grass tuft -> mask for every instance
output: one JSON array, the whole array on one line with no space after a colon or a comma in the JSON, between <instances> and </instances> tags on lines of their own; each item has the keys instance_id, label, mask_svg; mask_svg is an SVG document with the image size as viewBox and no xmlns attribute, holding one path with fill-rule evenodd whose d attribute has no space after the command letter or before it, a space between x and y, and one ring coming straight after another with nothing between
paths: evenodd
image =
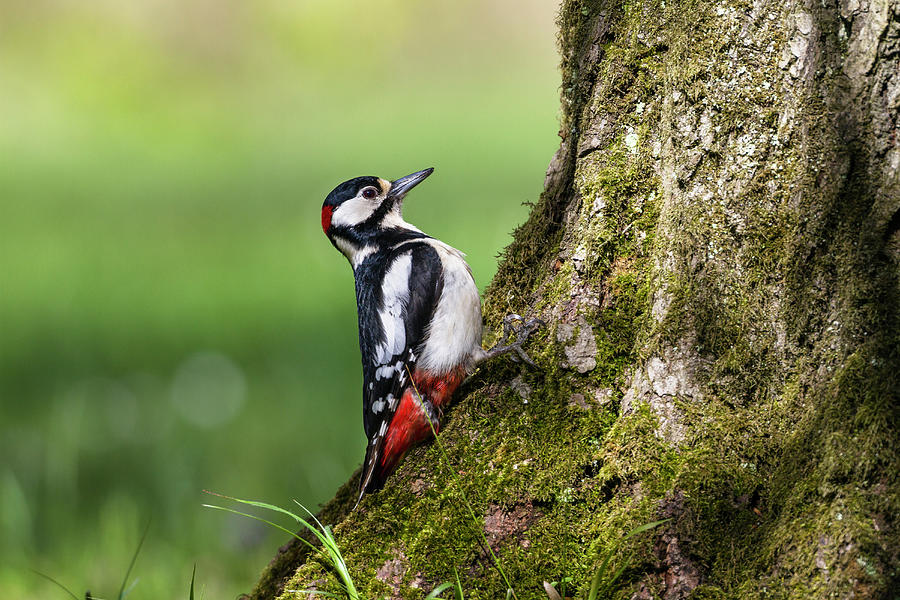
<instances>
[{"instance_id":1,"label":"grass tuft","mask_svg":"<svg viewBox=\"0 0 900 600\"><path fill-rule=\"evenodd\" d=\"M360 600L360 596L345 561L335 540L330 526L323 525L308 509L296 500L293 501L314 521L315 525L295 513L271 504L255 501L241 499L206 491L207 493L236 502L289 516L304 528L312 533L322 544L318 548L296 533L282 526L263 518L231 508L207 504L202 505L205 507L224 511L254 519L267 524L287 533L310 548L313 553L319 555L336 573L347 596L351 600ZM339 597L332 594L315 590L291 590L297 592L310 593L330 597Z\"/></svg>"},{"instance_id":2,"label":"grass tuft","mask_svg":"<svg viewBox=\"0 0 900 600\"><path fill-rule=\"evenodd\" d=\"M611 559L616 551L622 543L635 536L652 529L670 520L666 519L644 524L635 528L618 540L607 550L601 563L594 575L587 600L596 600L602 597L609 597L613 591L613 587L627 567L630 565L633 554L630 554L612 574L608 575Z\"/></svg>"}]
</instances>

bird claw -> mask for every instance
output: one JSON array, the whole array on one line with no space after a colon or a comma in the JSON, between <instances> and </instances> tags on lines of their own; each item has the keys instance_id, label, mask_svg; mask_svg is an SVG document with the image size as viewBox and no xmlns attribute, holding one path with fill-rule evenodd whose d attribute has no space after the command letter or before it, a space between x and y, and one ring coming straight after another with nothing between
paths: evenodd
<instances>
[{"instance_id":1,"label":"bird claw","mask_svg":"<svg viewBox=\"0 0 900 600\"><path fill-rule=\"evenodd\" d=\"M441 419L443 415L442 411L431 402L428 400L424 400L421 404L424 413L427 419L430 423L430 427L434 429L436 434L441 429Z\"/></svg>"},{"instance_id":2,"label":"bird claw","mask_svg":"<svg viewBox=\"0 0 900 600\"><path fill-rule=\"evenodd\" d=\"M524 362L532 367L536 367L535 363L522 348L528 337L545 324L543 320L536 318L526 320L518 314L509 314L503 320L503 334L499 342L487 352L487 359L511 352L516 353L509 358L515 362ZM516 340L509 341L514 335Z\"/></svg>"}]
</instances>

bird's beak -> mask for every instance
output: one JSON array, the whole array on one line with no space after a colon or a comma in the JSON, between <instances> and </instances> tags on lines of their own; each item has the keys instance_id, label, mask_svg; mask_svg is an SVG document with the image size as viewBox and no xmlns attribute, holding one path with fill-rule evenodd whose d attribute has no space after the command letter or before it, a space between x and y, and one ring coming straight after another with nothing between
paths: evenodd
<instances>
[{"instance_id":1,"label":"bird's beak","mask_svg":"<svg viewBox=\"0 0 900 600\"><path fill-rule=\"evenodd\" d=\"M427 168L427 169L419 171L393 181L389 193L389 197L401 199L414 187L430 175L434 170L434 168Z\"/></svg>"}]
</instances>

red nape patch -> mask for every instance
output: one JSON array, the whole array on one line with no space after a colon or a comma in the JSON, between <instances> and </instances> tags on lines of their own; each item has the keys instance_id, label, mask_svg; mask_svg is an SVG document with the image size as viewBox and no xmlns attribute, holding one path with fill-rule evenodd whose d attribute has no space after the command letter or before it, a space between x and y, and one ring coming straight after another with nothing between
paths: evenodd
<instances>
[{"instance_id":1,"label":"red nape patch","mask_svg":"<svg viewBox=\"0 0 900 600\"><path fill-rule=\"evenodd\" d=\"M323 206L321 216L322 229L326 234L330 227L333 210L333 207L329 206Z\"/></svg>"}]
</instances>

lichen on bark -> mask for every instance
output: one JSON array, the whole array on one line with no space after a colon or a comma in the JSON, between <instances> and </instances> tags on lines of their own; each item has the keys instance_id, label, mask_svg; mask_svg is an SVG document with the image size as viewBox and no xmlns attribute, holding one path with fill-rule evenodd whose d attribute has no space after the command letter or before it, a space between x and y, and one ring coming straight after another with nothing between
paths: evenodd
<instances>
[{"instance_id":1,"label":"lichen on bark","mask_svg":"<svg viewBox=\"0 0 900 600\"><path fill-rule=\"evenodd\" d=\"M667 525L619 550L634 555L618 593L635 598L889 597L900 568L897 516L900 512L898 273L900 258L900 5L896 0L811 2L756 0L612 2L564 0L559 18L562 85L561 145L548 170L544 193L508 248L485 298L484 316L494 328L508 311L540 316L549 324L528 347L540 368L527 370L506 361L485 366L465 384L440 436L453 464L445 466L435 446L413 451L387 485L350 514L353 480L324 509L364 597L419 598L458 569L468 598L502 598L506 589L480 542L483 529L522 599L541 597L542 582L570 577L582 597L598 564L625 531L663 517ZM340 591L325 567L293 544L271 563L251 598L293 597L284 590L309 588ZM463 507L458 480L480 518L474 524Z\"/></svg>"}]
</instances>

